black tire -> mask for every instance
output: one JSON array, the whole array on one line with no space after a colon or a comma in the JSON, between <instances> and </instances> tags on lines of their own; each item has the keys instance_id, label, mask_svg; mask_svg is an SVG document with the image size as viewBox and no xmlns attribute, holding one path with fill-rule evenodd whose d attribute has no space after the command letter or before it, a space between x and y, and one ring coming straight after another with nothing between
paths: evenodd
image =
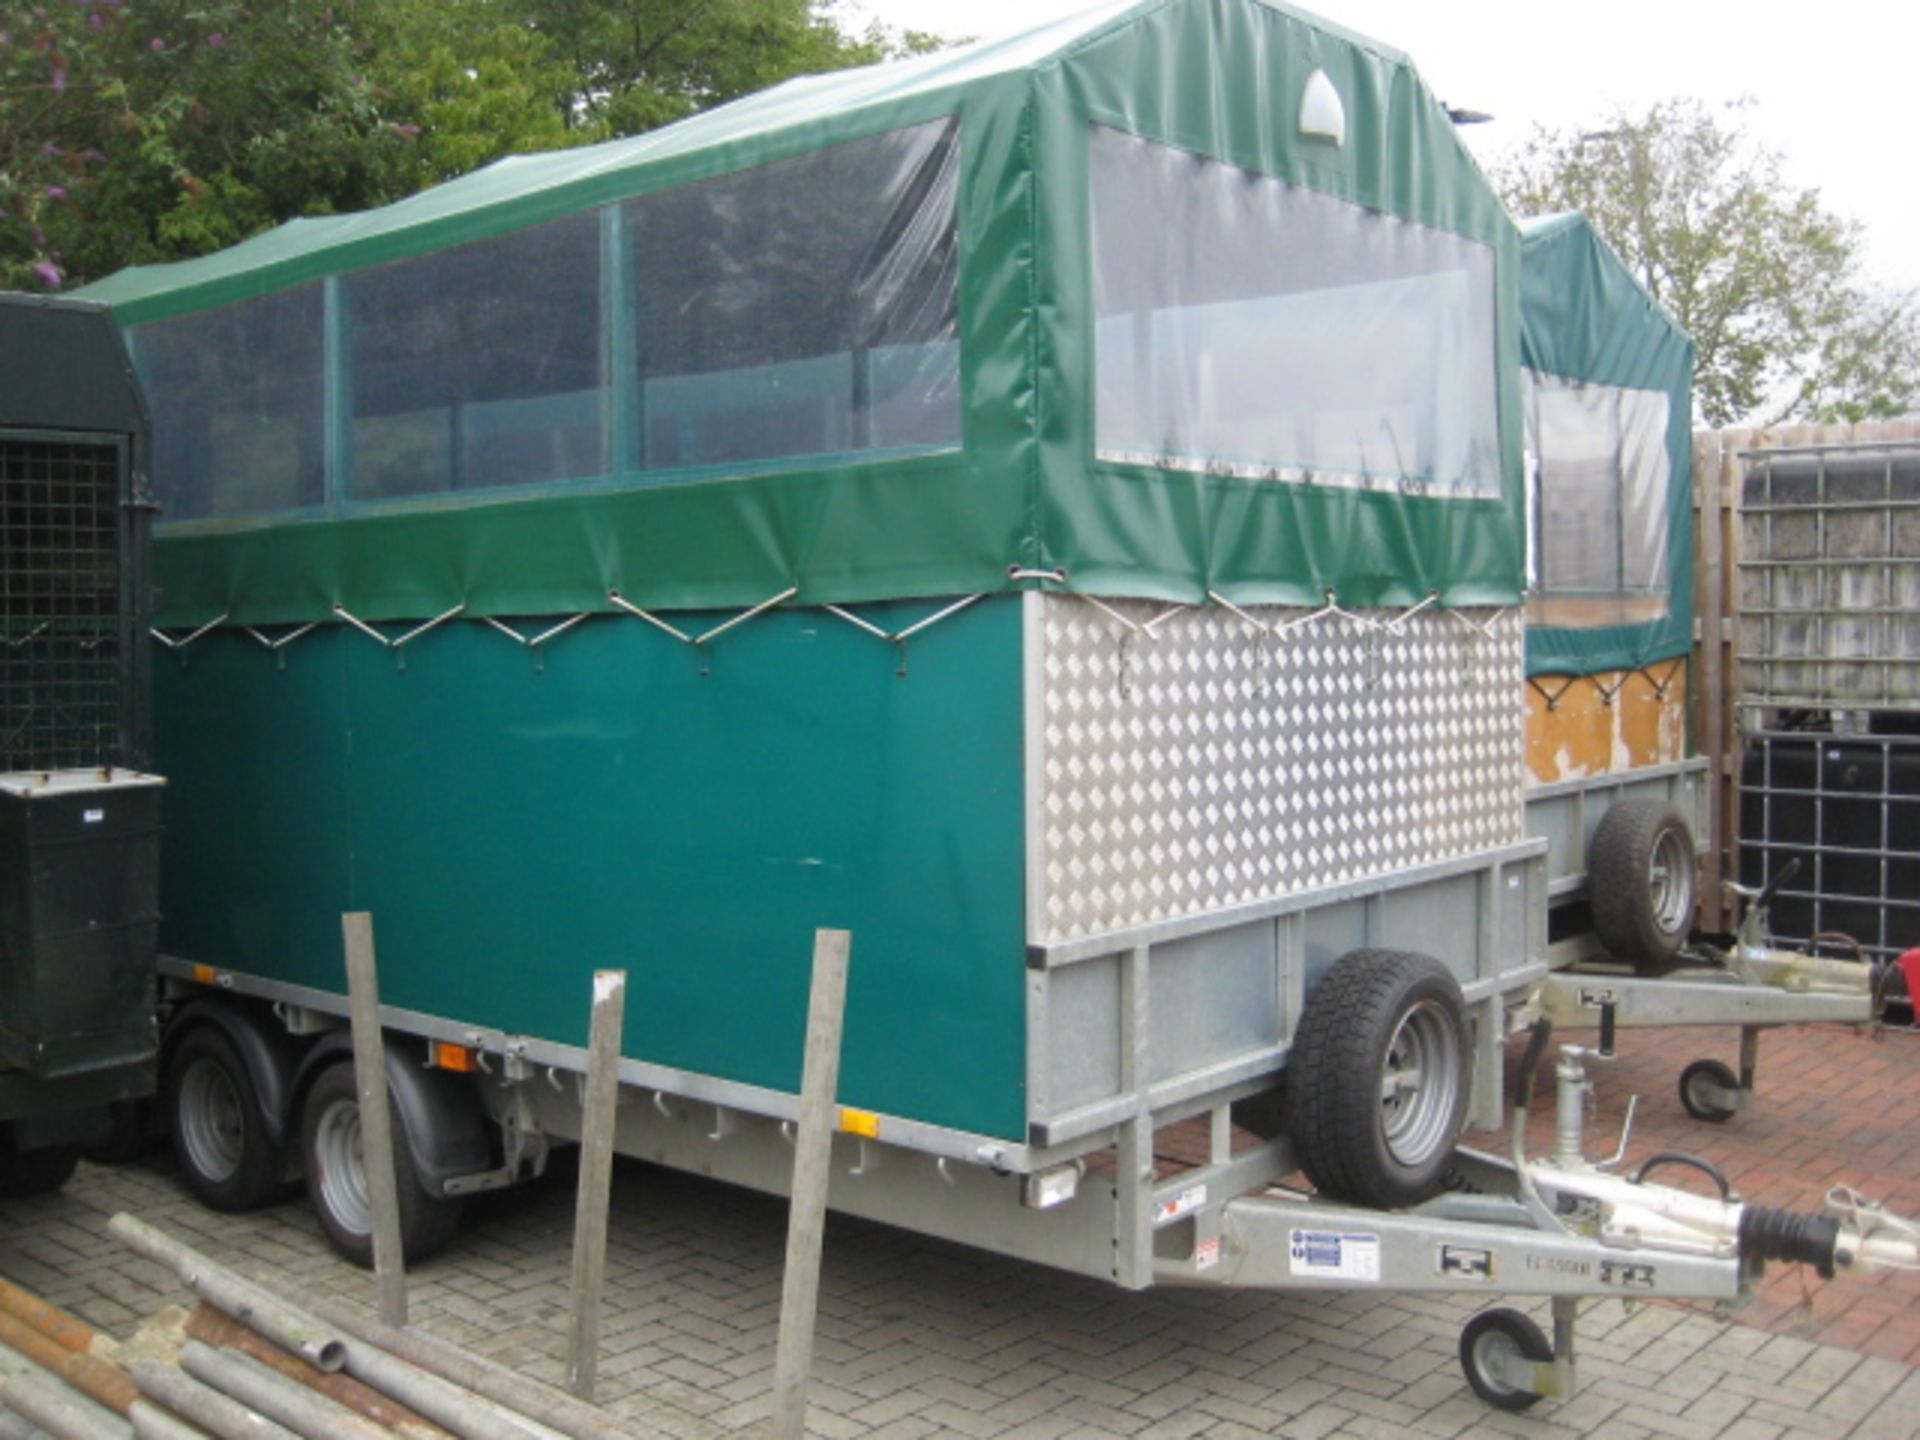
<instances>
[{"instance_id":1,"label":"black tire","mask_svg":"<svg viewBox=\"0 0 1920 1440\"><path fill-rule=\"evenodd\" d=\"M1678 1088L1680 1100L1689 1115L1698 1120L1719 1124L1730 1120L1737 1112L1705 1094L1705 1087L1712 1086L1732 1090L1740 1089L1738 1078L1728 1066L1718 1060L1702 1059L1689 1064L1681 1073Z\"/></svg>"},{"instance_id":2,"label":"black tire","mask_svg":"<svg viewBox=\"0 0 1920 1440\"><path fill-rule=\"evenodd\" d=\"M1688 824L1675 807L1659 801L1635 800L1613 805L1600 820L1588 849L1588 893L1594 930L1606 950L1616 958L1634 964L1657 965L1677 957L1692 927L1697 891L1697 854Z\"/></svg>"},{"instance_id":3,"label":"black tire","mask_svg":"<svg viewBox=\"0 0 1920 1440\"><path fill-rule=\"evenodd\" d=\"M147 1098L114 1102L108 1107L109 1133L105 1139L83 1148L81 1157L92 1163L104 1165L120 1165L144 1157L156 1148L158 1135L155 1129L152 1102Z\"/></svg>"},{"instance_id":4,"label":"black tire","mask_svg":"<svg viewBox=\"0 0 1920 1440\"><path fill-rule=\"evenodd\" d=\"M1517 1388L1493 1372L1496 1358L1516 1356L1535 1363L1549 1362L1553 1359L1552 1345L1535 1321L1520 1311L1503 1307L1485 1311L1473 1317L1462 1330L1459 1349L1461 1366L1471 1388L1485 1402L1501 1410L1516 1412L1530 1408L1542 1398L1538 1392Z\"/></svg>"},{"instance_id":5,"label":"black tire","mask_svg":"<svg viewBox=\"0 0 1920 1440\"><path fill-rule=\"evenodd\" d=\"M0 1198L20 1198L49 1193L59 1189L73 1176L81 1157L78 1147L55 1147L18 1151L12 1124L0 1122Z\"/></svg>"},{"instance_id":6,"label":"black tire","mask_svg":"<svg viewBox=\"0 0 1920 1440\"><path fill-rule=\"evenodd\" d=\"M184 1182L203 1203L219 1212L234 1213L255 1209L280 1198L286 1190L284 1148L273 1140L253 1076L232 1041L214 1025L201 1024L180 1037L169 1056L165 1099L168 1134Z\"/></svg>"},{"instance_id":7,"label":"black tire","mask_svg":"<svg viewBox=\"0 0 1920 1440\"><path fill-rule=\"evenodd\" d=\"M1320 1192L1336 1199L1383 1208L1409 1207L1438 1192L1464 1121L1468 1101L1471 1044L1460 987L1445 967L1431 957L1397 951L1359 950L1342 957L1312 991L1296 1031L1287 1070L1288 1126L1302 1169Z\"/></svg>"},{"instance_id":8,"label":"black tire","mask_svg":"<svg viewBox=\"0 0 1920 1440\"><path fill-rule=\"evenodd\" d=\"M340 1255L364 1269L373 1267L372 1221L361 1149L360 1107L353 1063L347 1059L327 1067L314 1081L302 1106L301 1150L307 1195L331 1245ZM430 1194L423 1188L397 1109L392 1115L396 1184L403 1255L408 1263L417 1263L441 1251L458 1231L464 1201Z\"/></svg>"}]
</instances>

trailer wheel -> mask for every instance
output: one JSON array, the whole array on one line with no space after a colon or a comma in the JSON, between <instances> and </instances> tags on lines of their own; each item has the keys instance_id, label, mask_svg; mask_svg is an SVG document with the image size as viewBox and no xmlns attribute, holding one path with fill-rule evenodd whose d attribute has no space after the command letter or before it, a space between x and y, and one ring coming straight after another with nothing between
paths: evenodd
<instances>
[{"instance_id":1,"label":"trailer wheel","mask_svg":"<svg viewBox=\"0 0 1920 1440\"><path fill-rule=\"evenodd\" d=\"M1677 956L1691 928L1695 905L1697 856L1691 831L1681 813L1664 802L1637 799L1610 807L1597 826L1588 850L1588 893L1594 929L1604 948L1616 958L1638 964L1662 964Z\"/></svg>"},{"instance_id":2,"label":"trailer wheel","mask_svg":"<svg viewBox=\"0 0 1920 1440\"><path fill-rule=\"evenodd\" d=\"M363 1156L359 1098L353 1063L349 1059L328 1067L313 1081L302 1110L302 1158L308 1197L331 1244L343 1257L364 1268L373 1267L372 1210ZM430 1194L421 1183L398 1111L393 1118L396 1185L403 1255L409 1263L425 1259L443 1249L458 1230L464 1201Z\"/></svg>"},{"instance_id":3,"label":"trailer wheel","mask_svg":"<svg viewBox=\"0 0 1920 1440\"><path fill-rule=\"evenodd\" d=\"M1713 1089L1737 1091L1740 1087L1738 1078L1730 1068L1722 1062L1714 1059L1702 1059L1689 1064L1681 1073L1678 1089L1683 1106L1692 1118L1712 1123L1725 1123L1737 1112L1710 1094Z\"/></svg>"},{"instance_id":4,"label":"trailer wheel","mask_svg":"<svg viewBox=\"0 0 1920 1440\"><path fill-rule=\"evenodd\" d=\"M1508 1367L1516 1363L1544 1363L1553 1360L1552 1346L1542 1330L1529 1316L1517 1310L1502 1307L1485 1311L1473 1317L1462 1330L1459 1351L1462 1368L1472 1389L1484 1402L1506 1411L1526 1410L1543 1398L1540 1393L1514 1385L1508 1377Z\"/></svg>"},{"instance_id":5,"label":"trailer wheel","mask_svg":"<svg viewBox=\"0 0 1920 1440\"><path fill-rule=\"evenodd\" d=\"M209 1208L230 1213L251 1210L278 1198L283 1190L283 1148L272 1139L253 1075L229 1038L213 1025L200 1025L188 1031L175 1045L167 1069L166 1114L174 1152L187 1187Z\"/></svg>"},{"instance_id":6,"label":"trailer wheel","mask_svg":"<svg viewBox=\"0 0 1920 1440\"><path fill-rule=\"evenodd\" d=\"M73 1176L80 1158L80 1151L74 1147L58 1147L19 1151L13 1125L0 1121L0 1197L21 1198L48 1193L59 1189Z\"/></svg>"},{"instance_id":7,"label":"trailer wheel","mask_svg":"<svg viewBox=\"0 0 1920 1440\"><path fill-rule=\"evenodd\" d=\"M1470 1046L1461 989L1439 961L1414 953L1361 949L1344 956L1321 980L1308 1000L1295 1035L1287 1072L1289 1127L1301 1167L1318 1190L1333 1198L1384 1208L1413 1205L1437 1192L1463 1124L1468 1100Z\"/></svg>"},{"instance_id":8,"label":"trailer wheel","mask_svg":"<svg viewBox=\"0 0 1920 1440\"><path fill-rule=\"evenodd\" d=\"M108 1108L109 1133L105 1139L83 1148L82 1158L97 1165L120 1165L141 1158L156 1148L159 1134L155 1127L153 1102L148 1098L112 1102Z\"/></svg>"}]
</instances>

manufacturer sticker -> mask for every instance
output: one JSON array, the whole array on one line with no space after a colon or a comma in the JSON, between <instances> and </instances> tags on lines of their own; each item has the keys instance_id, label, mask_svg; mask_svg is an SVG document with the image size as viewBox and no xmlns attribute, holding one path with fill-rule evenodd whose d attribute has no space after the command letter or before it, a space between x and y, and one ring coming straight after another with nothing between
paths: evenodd
<instances>
[{"instance_id":1,"label":"manufacturer sticker","mask_svg":"<svg viewBox=\"0 0 1920 1440\"><path fill-rule=\"evenodd\" d=\"M1597 1009L1607 1004L1618 1004L1620 996L1618 990L1608 987L1581 988L1578 993L1580 1008Z\"/></svg>"},{"instance_id":2,"label":"manufacturer sticker","mask_svg":"<svg viewBox=\"0 0 1920 1440\"><path fill-rule=\"evenodd\" d=\"M1201 1185L1191 1187L1156 1205L1154 1213L1155 1226L1167 1224L1200 1208L1205 1203L1207 1196L1207 1186Z\"/></svg>"},{"instance_id":3,"label":"manufacturer sticker","mask_svg":"<svg viewBox=\"0 0 1920 1440\"><path fill-rule=\"evenodd\" d=\"M105 809L95 808L83 810L83 823L91 825L100 823L104 821L106 814Z\"/></svg>"},{"instance_id":4,"label":"manufacturer sticker","mask_svg":"<svg viewBox=\"0 0 1920 1440\"><path fill-rule=\"evenodd\" d=\"M1217 1267L1221 1258L1221 1240L1216 1237L1200 1243L1196 1248L1194 1255L1194 1267L1196 1271L1205 1271Z\"/></svg>"},{"instance_id":5,"label":"manufacturer sticker","mask_svg":"<svg viewBox=\"0 0 1920 1440\"><path fill-rule=\"evenodd\" d=\"M1490 1281L1493 1273L1493 1258L1490 1250L1448 1245L1441 1245L1438 1254L1439 1273L1444 1276L1461 1279Z\"/></svg>"},{"instance_id":6,"label":"manufacturer sticker","mask_svg":"<svg viewBox=\"0 0 1920 1440\"><path fill-rule=\"evenodd\" d=\"M1632 1289L1651 1289L1655 1287L1656 1267L1650 1264L1603 1260L1600 1269L1600 1278L1603 1284Z\"/></svg>"},{"instance_id":7,"label":"manufacturer sticker","mask_svg":"<svg viewBox=\"0 0 1920 1440\"><path fill-rule=\"evenodd\" d=\"M1303 1230L1295 1229L1290 1232L1289 1258L1291 1274L1372 1283L1379 1282L1381 1241L1377 1234Z\"/></svg>"}]
</instances>

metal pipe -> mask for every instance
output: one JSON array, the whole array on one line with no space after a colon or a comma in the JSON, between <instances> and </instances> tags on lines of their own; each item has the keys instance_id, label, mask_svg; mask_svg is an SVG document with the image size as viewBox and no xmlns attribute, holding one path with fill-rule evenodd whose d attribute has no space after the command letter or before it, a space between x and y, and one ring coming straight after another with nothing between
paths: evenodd
<instances>
[{"instance_id":1,"label":"metal pipe","mask_svg":"<svg viewBox=\"0 0 1920 1440\"><path fill-rule=\"evenodd\" d=\"M292 1380L343 1405L377 1425L401 1432L411 1440L454 1440L451 1434L343 1372L329 1373L319 1371L203 1301L187 1318L186 1335L215 1349L233 1350L247 1355Z\"/></svg>"},{"instance_id":2,"label":"metal pipe","mask_svg":"<svg viewBox=\"0 0 1920 1440\"><path fill-rule=\"evenodd\" d=\"M132 1440L133 1432L128 1422L85 1401L83 1397L53 1381L29 1375L10 1375L0 1385L0 1402L59 1440Z\"/></svg>"},{"instance_id":3,"label":"metal pipe","mask_svg":"<svg viewBox=\"0 0 1920 1440\"><path fill-rule=\"evenodd\" d=\"M0 1278L0 1312L9 1315L76 1353L90 1353L97 1334L92 1328L5 1280Z\"/></svg>"},{"instance_id":4,"label":"metal pipe","mask_svg":"<svg viewBox=\"0 0 1920 1440\"><path fill-rule=\"evenodd\" d=\"M312 1305L321 1319L367 1344L383 1350L410 1364L475 1393L517 1413L540 1416L542 1423L575 1440L624 1440L625 1432L594 1408L557 1389L481 1359L436 1338L416 1331L399 1331L383 1325L355 1307L334 1299L316 1297Z\"/></svg>"},{"instance_id":5,"label":"metal pipe","mask_svg":"<svg viewBox=\"0 0 1920 1440\"><path fill-rule=\"evenodd\" d=\"M0 1401L0 1440L48 1440L46 1433L27 1419L8 1408ZM4 1389L4 1381L0 1381L0 1389Z\"/></svg>"},{"instance_id":6,"label":"metal pipe","mask_svg":"<svg viewBox=\"0 0 1920 1440\"><path fill-rule=\"evenodd\" d=\"M293 1433L225 1392L202 1382L174 1366L151 1360L134 1360L128 1367L141 1392L220 1440L297 1440ZM135 1428L139 1431L140 1421L136 1417Z\"/></svg>"},{"instance_id":7,"label":"metal pipe","mask_svg":"<svg viewBox=\"0 0 1920 1440\"><path fill-rule=\"evenodd\" d=\"M26 1362L80 1391L110 1410L124 1415L137 1396L137 1391L124 1371L92 1355L76 1353L9 1315L0 1315L0 1355L7 1353L8 1347Z\"/></svg>"},{"instance_id":8,"label":"metal pipe","mask_svg":"<svg viewBox=\"0 0 1920 1440\"><path fill-rule=\"evenodd\" d=\"M51 1377L29 1358L4 1345L0 1345L0 1392L13 1380L42 1382L60 1391L65 1383ZM44 1440L46 1432L32 1422L21 1412L8 1408L3 1396L0 1396L0 1417L5 1417L14 1430L23 1429L36 1440ZM110 1410L85 1395L76 1394L75 1401L82 1409L97 1412L98 1419L107 1420L113 1418ZM5 1430L0 1428L0 1435L5 1435Z\"/></svg>"},{"instance_id":9,"label":"metal pipe","mask_svg":"<svg viewBox=\"0 0 1920 1440\"><path fill-rule=\"evenodd\" d=\"M357 1341L346 1344L348 1372L467 1440L563 1440L559 1432L414 1366L376 1347Z\"/></svg>"},{"instance_id":10,"label":"metal pipe","mask_svg":"<svg viewBox=\"0 0 1920 1440\"><path fill-rule=\"evenodd\" d=\"M346 1343L341 1336L321 1326L313 1317L281 1301L274 1295L134 1217L122 1212L109 1221L109 1233L142 1255L174 1270L181 1282L204 1299L327 1372L340 1370L346 1359Z\"/></svg>"},{"instance_id":11,"label":"metal pipe","mask_svg":"<svg viewBox=\"0 0 1920 1440\"><path fill-rule=\"evenodd\" d=\"M233 1351L217 1351L197 1341L189 1341L180 1352L180 1365L193 1380L269 1420L275 1440L291 1440L294 1434L312 1440L391 1440L390 1432L372 1424L334 1401L304 1387L246 1355Z\"/></svg>"},{"instance_id":12,"label":"metal pipe","mask_svg":"<svg viewBox=\"0 0 1920 1440\"><path fill-rule=\"evenodd\" d=\"M135 1440L208 1440L204 1431L143 1400L135 1403L130 1413L130 1419Z\"/></svg>"}]
</instances>

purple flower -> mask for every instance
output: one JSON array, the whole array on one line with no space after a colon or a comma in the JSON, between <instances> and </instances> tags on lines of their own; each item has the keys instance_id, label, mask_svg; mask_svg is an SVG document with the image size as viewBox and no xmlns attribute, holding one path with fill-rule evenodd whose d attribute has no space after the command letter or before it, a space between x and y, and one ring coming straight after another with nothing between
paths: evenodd
<instances>
[{"instance_id":1,"label":"purple flower","mask_svg":"<svg viewBox=\"0 0 1920 1440\"><path fill-rule=\"evenodd\" d=\"M63 65L57 65L52 69L50 82L52 90L58 93L64 93L68 87L68 69Z\"/></svg>"},{"instance_id":2,"label":"purple flower","mask_svg":"<svg viewBox=\"0 0 1920 1440\"><path fill-rule=\"evenodd\" d=\"M48 199L59 200L64 200L68 198L68 192L64 187L57 185L50 185L46 187L45 194Z\"/></svg>"},{"instance_id":3,"label":"purple flower","mask_svg":"<svg viewBox=\"0 0 1920 1440\"><path fill-rule=\"evenodd\" d=\"M216 31L208 35L206 42L210 48L224 48L227 42L227 38L223 32Z\"/></svg>"},{"instance_id":4,"label":"purple flower","mask_svg":"<svg viewBox=\"0 0 1920 1440\"><path fill-rule=\"evenodd\" d=\"M154 52L163 52L167 47L164 39L156 36L151 38L149 42L149 48Z\"/></svg>"},{"instance_id":5,"label":"purple flower","mask_svg":"<svg viewBox=\"0 0 1920 1440\"><path fill-rule=\"evenodd\" d=\"M60 146L50 142L43 145L40 152L42 156L53 158L59 158L63 153Z\"/></svg>"},{"instance_id":6,"label":"purple flower","mask_svg":"<svg viewBox=\"0 0 1920 1440\"><path fill-rule=\"evenodd\" d=\"M61 288L64 282L64 277L60 269L54 264L48 261L38 261L30 267L46 288L51 290Z\"/></svg>"}]
</instances>

